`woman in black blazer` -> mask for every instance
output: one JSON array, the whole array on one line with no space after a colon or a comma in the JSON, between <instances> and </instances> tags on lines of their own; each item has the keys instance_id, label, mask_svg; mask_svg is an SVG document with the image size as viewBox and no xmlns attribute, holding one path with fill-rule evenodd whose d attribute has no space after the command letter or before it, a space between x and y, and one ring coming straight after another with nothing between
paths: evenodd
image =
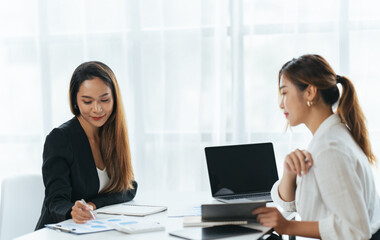
<instances>
[{"instance_id":1,"label":"woman in black blazer","mask_svg":"<svg viewBox=\"0 0 380 240\"><path fill-rule=\"evenodd\" d=\"M70 84L70 104L71 110L75 117L57 128L53 129L46 139L44 147L42 172L45 188L45 195L40 218L35 229L43 228L45 224L56 223L71 218L78 223L83 223L92 218L89 211L108 205L129 201L133 199L136 193L137 185L133 173L128 135L119 87L115 75L109 67L100 62L86 62L77 67L73 74ZM81 199L85 200L87 204L82 203Z\"/></svg>"}]
</instances>

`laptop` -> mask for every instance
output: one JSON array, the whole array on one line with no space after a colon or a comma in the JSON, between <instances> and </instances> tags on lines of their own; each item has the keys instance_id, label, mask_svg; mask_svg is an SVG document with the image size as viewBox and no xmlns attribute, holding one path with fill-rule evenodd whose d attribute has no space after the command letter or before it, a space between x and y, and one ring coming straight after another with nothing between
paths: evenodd
<instances>
[{"instance_id":1,"label":"laptop","mask_svg":"<svg viewBox=\"0 0 380 240\"><path fill-rule=\"evenodd\" d=\"M205 149L206 158L210 183L211 187L212 195L217 200L228 203L245 202L254 201L252 202L268 201L272 201L270 194L271 189L274 183L278 180L278 176L273 147L273 143L259 143L255 144L251 144L207 147Z\"/></svg>"}]
</instances>

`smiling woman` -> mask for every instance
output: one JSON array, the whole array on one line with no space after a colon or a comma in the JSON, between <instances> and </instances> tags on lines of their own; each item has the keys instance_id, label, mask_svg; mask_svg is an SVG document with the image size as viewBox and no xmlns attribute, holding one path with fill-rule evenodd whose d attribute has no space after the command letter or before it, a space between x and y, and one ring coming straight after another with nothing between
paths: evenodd
<instances>
[{"instance_id":1,"label":"smiling woman","mask_svg":"<svg viewBox=\"0 0 380 240\"><path fill-rule=\"evenodd\" d=\"M76 116L54 130L47 136L44 148L42 173L46 190L41 216L36 228L42 228L45 224L59 222L72 217L75 222L84 223L92 218L91 210L104 206L132 200L136 194L137 184L134 180L128 136L121 96L116 77L110 68L101 62L86 62L77 67L73 74L70 84L70 103L71 111Z\"/></svg>"},{"instance_id":2,"label":"smiling woman","mask_svg":"<svg viewBox=\"0 0 380 240\"><path fill-rule=\"evenodd\" d=\"M83 82L79 89L77 96L78 101L77 105L80 111L79 119L83 124L88 123L92 124L93 126L100 127L104 125L104 124L112 113L113 107L113 96L110 88L98 77L94 77L93 79ZM86 122L83 122L84 119Z\"/></svg>"}]
</instances>

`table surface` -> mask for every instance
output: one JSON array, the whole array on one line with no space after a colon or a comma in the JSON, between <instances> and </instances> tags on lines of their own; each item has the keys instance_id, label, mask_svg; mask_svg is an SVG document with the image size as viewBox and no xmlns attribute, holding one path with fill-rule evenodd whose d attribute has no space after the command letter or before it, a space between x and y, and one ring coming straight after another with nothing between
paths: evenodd
<instances>
[{"instance_id":1,"label":"table surface","mask_svg":"<svg viewBox=\"0 0 380 240\"><path fill-rule=\"evenodd\" d=\"M136 198L129 203L141 204L158 205L168 206L168 211L163 212L143 217L129 217L138 221L152 221L159 222L165 226L165 231L153 232L149 233L129 234L118 232L114 230L105 232L79 235L61 232L55 230L44 228L39 230L22 236L15 239L20 240L26 240L37 239L44 240L53 239L57 240L64 239L66 240L75 239L85 240L90 239L94 240L115 239L132 239L137 240L142 239L146 240L155 239L181 239L169 235L169 232L183 229L183 217L170 217L174 214L174 210L177 214L179 209L188 209L202 204L215 203L217 202L211 196L209 192L198 192L164 193L155 193L145 193L137 194ZM257 224L251 224L247 226L261 231L262 232L234 237L228 239L242 240L249 239L251 240L259 238L271 229ZM106 218L111 215L97 214L97 218ZM66 221L72 221L71 219Z\"/></svg>"}]
</instances>

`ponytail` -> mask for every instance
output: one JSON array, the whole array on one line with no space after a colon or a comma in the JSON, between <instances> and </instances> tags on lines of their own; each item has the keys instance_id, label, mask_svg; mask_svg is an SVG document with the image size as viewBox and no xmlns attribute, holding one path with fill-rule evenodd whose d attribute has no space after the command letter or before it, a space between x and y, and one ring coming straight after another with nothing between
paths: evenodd
<instances>
[{"instance_id":1,"label":"ponytail","mask_svg":"<svg viewBox=\"0 0 380 240\"><path fill-rule=\"evenodd\" d=\"M355 141L359 146L367 157L369 162L374 165L376 164L376 159L374 155L370 144L368 131L366 127L366 119L360 106L358 100L353 84L348 78L339 76L337 75L327 61L321 56L313 54L306 54L285 63L282 67L279 73L279 83L282 76L287 77L302 93L310 84L318 88L322 101L329 106L333 106L339 99L339 90L336 83L342 84L342 92L337 111L342 121L349 130Z\"/></svg>"},{"instance_id":2,"label":"ponytail","mask_svg":"<svg viewBox=\"0 0 380 240\"><path fill-rule=\"evenodd\" d=\"M352 83L348 78L341 76L337 76L337 82L342 84L342 93L340 101L337 110L337 112L350 131L354 139L363 151L372 165L376 165L376 160L375 156L372 151L366 126L366 119L360 106L354 87Z\"/></svg>"}]
</instances>

